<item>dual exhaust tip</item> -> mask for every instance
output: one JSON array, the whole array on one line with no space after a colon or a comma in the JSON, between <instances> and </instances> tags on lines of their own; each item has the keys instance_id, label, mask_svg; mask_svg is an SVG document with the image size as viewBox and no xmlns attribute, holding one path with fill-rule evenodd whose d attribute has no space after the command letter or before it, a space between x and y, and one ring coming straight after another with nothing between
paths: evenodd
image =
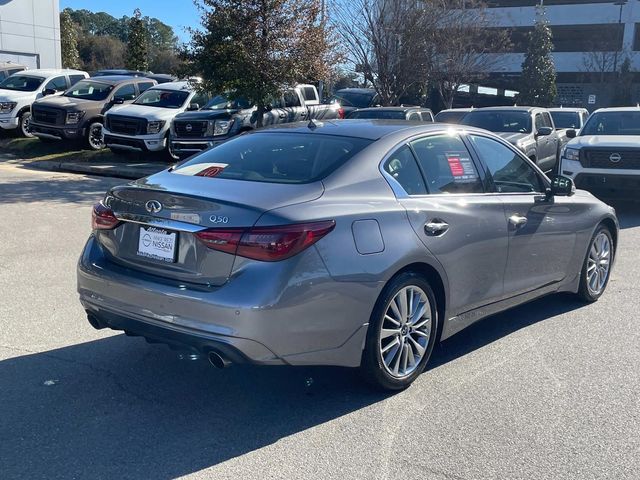
<instances>
[{"instance_id":1,"label":"dual exhaust tip","mask_svg":"<svg viewBox=\"0 0 640 480\"><path fill-rule=\"evenodd\" d=\"M212 350L207 353L207 357L210 364L216 368L221 369L225 368L231 365L231 361L219 353L213 350ZM88 321L94 328L98 330L106 327L106 325L102 322L92 313L88 313L87 317Z\"/></svg>"}]
</instances>

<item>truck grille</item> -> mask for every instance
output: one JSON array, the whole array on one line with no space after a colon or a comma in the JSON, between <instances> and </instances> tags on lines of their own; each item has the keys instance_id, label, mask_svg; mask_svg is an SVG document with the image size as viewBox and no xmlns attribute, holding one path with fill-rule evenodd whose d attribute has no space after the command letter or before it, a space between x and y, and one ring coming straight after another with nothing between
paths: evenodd
<instances>
[{"instance_id":1,"label":"truck grille","mask_svg":"<svg viewBox=\"0 0 640 480\"><path fill-rule=\"evenodd\" d=\"M584 168L622 169L640 169L640 149L622 149L583 149L580 154L580 162Z\"/></svg>"},{"instance_id":2,"label":"truck grille","mask_svg":"<svg viewBox=\"0 0 640 480\"><path fill-rule=\"evenodd\" d=\"M106 119L107 119L106 127L110 132L120 134L133 136L146 134L147 122L145 119L115 115L107 115Z\"/></svg>"},{"instance_id":3,"label":"truck grille","mask_svg":"<svg viewBox=\"0 0 640 480\"><path fill-rule=\"evenodd\" d=\"M33 119L36 123L40 123L52 125L63 125L66 119L66 110L61 109L57 108L47 107L33 104L32 109L32 115Z\"/></svg>"},{"instance_id":4,"label":"truck grille","mask_svg":"<svg viewBox=\"0 0 640 480\"><path fill-rule=\"evenodd\" d=\"M174 121L174 127L177 137L204 137L208 126L208 121Z\"/></svg>"}]
</instances>

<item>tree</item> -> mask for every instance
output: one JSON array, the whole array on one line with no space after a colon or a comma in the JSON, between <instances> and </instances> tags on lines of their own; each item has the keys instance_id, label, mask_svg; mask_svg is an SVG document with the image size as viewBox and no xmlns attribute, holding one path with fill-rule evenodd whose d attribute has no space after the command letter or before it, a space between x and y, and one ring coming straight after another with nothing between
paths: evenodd
<instances>
[{"instance_id":1,"label":"tree","mask_svg":"<svg viewBox=\"0 0 640 480\"><path fill-rule=\"evenodd\" d=\"M633 101L633 94L634 73L632 70L632 64L630 56L626 56L620 66L619 70L616 74L615 90L611 102L611 106L631 106Z\"/></svg>"},{"instance_id":2,"label":"tree","mask_svg":"<svg viewBox=\"0 0 640 480\"><path fill-rule=\"evenodd\" d=\"M110 36L83 35L79 39L79 48L80 56L83 65L83 69L91 71L106 69L121 68L123 65L123 60L126 48L125 44L117 38Z\"/></svg>"},{"instance_id":3,"label":"tree","mask_svg":"<svg viewBox=\"0 0 640 480\"><path fill-rule=\"evenodd\" d=\"M557 94L555 65L551 53L554 49L552 34L544 14L544 9L539 8L534 29L528 39L528 47L522 67L522 77L518 103L525 105L540 106L550 106L555 99Z\"/></svg>"},{"instance_id":4,"label":"tree","mask_svg":"<svg viewBox=\"0 0 640 480\"><path fill-rule=\"evenodd\" d=\"M327 78L331 69L332 47L331 34L322 20L320 0L199 0L198 4L202 13L201 22L203 30L191 30L191 40L182 54L188 66L188 73L203 76L202 89L213 92L225 92L232 100L242 97L256 105L256 124L261 127L264 114L271 98L279 94L282 88L305 80Z\"/></svg>"},{"instance_id":5,"label":"tree","mask_svg":"<svg viewBox=\"0 0 640 480\"><path fill-rule=\"evenodd\" d=\"M125 63L126 68L134 70L146 71L148 68L148 31L139 9L135 9L133 17L129 21L129 25L127 49L127 55Z\"/></svg>"},{"instance_id":6,"label":"tree","mask_svg":"<svg viewBox=\"0 0 640 480\"><path fill-rule=\"evenodd\" d=\"M507 51L510 45L510 40L505 30L494 28L487 12L486 4L472 0L462 0L461 4L456 2L449 3L454 11L447 14L439 24L434 36L434 47L436 52L432 75L432 83L437 89L446 108L452 108L454 97L462 84L476 83L481 80L500 63L500 53Z\"/></svg>"},{"instance_id":7,"label":"tree","mask_svg":"<svg viewBox=\"0 0 640 480\"><path fill-rule=\"evenodd\" d=\"M69 10L65 9L60 16L60 32L61 42L62 64L64 68L80 69L81 63L78 48L78 35L77 28L71 17Z\"/></svg>"},{"instance_id":8,"label":"tree","mask_svg":"<svg viewBox=\"0 0 640 480\"><path fill-rule=\"evenodd\" d=\"M389 0L353 0L336 4L336 28L347 54L347 59L354 71L360 73L366 81L371 83L378 94L382 105L396 105L402 96L418 83L426 84L433 59L434 51L430 36L440 18L441 7L439 2L428 0L421 2Z\"/></svg>"}]
</instances>

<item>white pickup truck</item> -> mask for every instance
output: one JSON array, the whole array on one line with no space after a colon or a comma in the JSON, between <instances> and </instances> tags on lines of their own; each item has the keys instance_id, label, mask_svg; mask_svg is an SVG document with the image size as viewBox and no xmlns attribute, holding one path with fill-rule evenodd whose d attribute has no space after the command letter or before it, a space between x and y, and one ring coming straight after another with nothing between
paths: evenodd
<instances>
[{"instance_id":1,"label":"white pickup truck","mask_svg":"<svg viewBox=\"0 0 640 480\"><path fill-rule=\"evenodd\" d=\"M186 81L161 84L148 89L143 93L131 104L112 108L106 114L103 128L105 145L114 150L127 150L149 152L157 152L164 151L167 147L169 130L171 122L175 116L188 110L197 110L209 100L208 95L196 92L194 83Z\"/></svg>"},{"instance_id":2,"label":"white pickup truck","mask_svg":"<svg viewBox=\"0 0 640 480\"><path fill-rule=\"evenodd\" d=\"M4 79L0 84L0 129L7 130L13 130L20 129L20 133L27 138L33 136L30 130L31 106L36 100L45 96L60 95L78 81L89 77L87 72L75 70L35 69L16 73Z\"/></svg>"},{"instance_id":3,"label":"white pickup truck","mask_svg":"<svg viewBox=\"0 0 640 480\"><path fill-rule=\"evenodd\" d=\"M571 139L561 152L561 174L573 179L576 187L607 197L628 197L637 199L640 188L640 107L623 107L621 108L605 108L594 111L580 131L568 130L567 134Z\"/></svg>"}]
</instances>

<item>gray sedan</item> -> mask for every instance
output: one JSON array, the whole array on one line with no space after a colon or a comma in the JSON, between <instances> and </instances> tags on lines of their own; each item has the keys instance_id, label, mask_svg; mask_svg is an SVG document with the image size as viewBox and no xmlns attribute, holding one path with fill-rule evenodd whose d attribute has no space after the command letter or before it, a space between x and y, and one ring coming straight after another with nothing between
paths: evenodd
<instances>
[{"instance_id":1,"label":"gray sedan","mask_svg":"<svg viewBox=\"0 0 640 480\"><path fill-rule=\"evenodd\" d=\"M332 365L361 368L366 379L384 389L404 389L424 370L434 345L483 317L554 292L573 292L588 303L599 299L608 284L618 237L618 224L614 210L585 191L576 191L570 179L556 176L552 181L511 145L488 131L437 124L348 120L340 122L301 124L266 129L238 137L160 173L110 190L93 211L93 230L78 264L78 291L90 323L96 328L111 328L207 356L218 368L236 362L276 365Z\"/></svg>"}]
</instances>

